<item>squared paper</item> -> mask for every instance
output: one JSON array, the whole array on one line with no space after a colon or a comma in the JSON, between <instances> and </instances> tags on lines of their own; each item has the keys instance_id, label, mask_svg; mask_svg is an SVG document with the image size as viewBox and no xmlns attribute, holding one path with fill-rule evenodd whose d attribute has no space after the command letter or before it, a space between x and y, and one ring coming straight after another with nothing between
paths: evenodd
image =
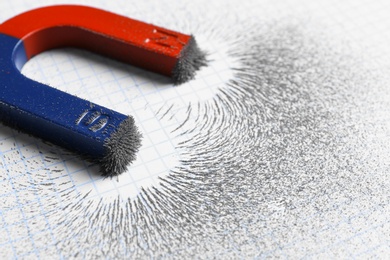
<instances>
[{"instance_id":1,"label":"squared paper","mask_svg":"<svg viewBox=\"0 0 390 260\"><path fill-rule=\"evenodd\" d=\"M167 78L81 50L71 49L52 50L39 55L27 63L23 69L23 74L33 79L122 113L132 115L144 137L142 146L135 163L117 179L107 180L99 176L98 167L82 160L76 155L4 126L0 127L0 257L9 259L42 258L145 257L181 258L185 257L226 258L367 258L372 257L385 259L390 251L390 195L387 187L389 183L386 141L390 135L385 96L390 96L385 78L377 85L384 92L370 95L369 100L380 99L383 105L380 109L372 108L378 123L371 128L345 126L350 131L346 138L367 134L367 155L363 148L358 161L354 156L345 165L337 164L321 149L327 171L336 173L333 178L351 192L350 197L337 190L327 192L316 188L324 174L316 174L317 167L313 165L313 180L308 179L304 188L311 187L312 191L300 198L294 193L272 197L260 192L266 186L275 191L280 180L275 178L274 187L269 178L264 178L263 185L240 198L238 186L235 193L223 193L240 182L214 183L220 190L206 190L201 180L197 188L204 194L209 194L199 207L210 209L205 221L181 215L176 218L188 218L188 230L200 231L193 236L203 241L193 241L191 235L180 238L181 228L173 226L165 241L159 241L153 247L141 239L135 245L124 240L113 248L98 239L90 243L77 244L79 234L69 229L64 233L58 232L67 228L60 220L67 219L65 215L73 216L61 191L73 190L77 194L97 203L100 199L109 204L117 198L141 202L146 198L138 195L145 190L162 188L163 180L183 167L187 171L218 172L222 175L230 157L220 160L220 165L204 165L200 168L182 147L185 140L194 136L202 125L196 124L196 112L201 120L207 114L201 104L212 104L229 83L229 79L236 79L234 68L244 67L241 60L233 58L230 43L237 39L242 47L247 45L245 33L249 30L247 25L258 24L265 30L269 24L300 27L300 22L305 21L301 31L309 31L320 23L333 40L323 43L341 54L347 49L369 63L361 65L372 74L389 67L390 25L390 4L385 1L287 1L216 1L210 2L172 1L121 1L113 2L89 0L76 3L97 7L134 18L190 33L198 32L198 43L209 53L210 65L198 72L196 79L180 87L173 87L171 81ZM0 2L0 22L35 7L66 2L42 0L38 1L15 0ZM278 174L285 162L290 176L300 159L281 162L275 158L260 165ZM276 108L293 93L280 93L280 99L270 101ZM356 116L356 122L371 122L369 117L345 108ZM344 180L364 173L367 178L365 183ZM95 237L105 233L103 225L99 222L92 231ZM216 210L231 205L227 202L217 206L218 201L230 201L235 213ZM225 133L216 126L210 128L210 135L217 134L226 139ZM252 131L258 133L267 128L265 119ZM308 160L302 166L308 174L312 158L308 155ZM233 27L225 28L222 24L237 21L241 21ZM213 34L226 34L226 39L212 39ZM236 170L237 175L250 170L242 166ZM301 142L292 147L287 147L285 151L299 149ZM188 164L182 163L190 158L193 162L194 169ZM218 147L210 139L206 147ZM119 220L111 219L109 225L116 226ZM179 135L182 124L188 131ZM250 163L249 155L239 161ZM163 219L149 207L150 214ZM270 149L281 144L276 139ZM342 58L330 62L342 64ZM331 106L326 108L326 112L334 112ZM145 237L153 237L155 233L146 233ZM248 118L259 119L248 112ZM261 88L262 84L256 83L253 88ZM190 208L192 199L185 198ZM256 201L265 201L260 208ZM244 100L237 99L237 103L246 104ZM217 150L209 156L222 154ZM250 212L258 207L259 213ZM251 190L250 185L241 188ZM120 230L124 234L133 231Z\"/></svg>"}]
</instances>

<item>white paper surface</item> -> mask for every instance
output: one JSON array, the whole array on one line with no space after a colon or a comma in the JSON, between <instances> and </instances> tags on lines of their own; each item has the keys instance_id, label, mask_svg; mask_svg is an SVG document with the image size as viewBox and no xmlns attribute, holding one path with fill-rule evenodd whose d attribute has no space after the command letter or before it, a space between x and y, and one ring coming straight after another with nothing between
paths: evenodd
<instances>
[{"instance_id":1,"label":"white paper surface","mask_svg":"<svg viewBox=\"0 0 390 260\"><path fill-rule=\"evenodd\" d=\"M35 57L24 66L23 73L31 78L125 114L133 115L144 137L143 144L135 162L117 179L104 179L98 175L98 167L80 159L76 155L4 126L0 126L0 257L5 258L80 258L101 257L116 258L135 257L264 258L268 257L305 258L339 257L344 258L386 258L390 250L389 187L387 146L390 130L387 99L389 92L385 70L389 67L390 21L390 4L385 1L269 1L115 1L90 1L76 3L97 7L175 30L195 35L201 48L208 52L209 66L198 72L196 79L176 88L167 78L81 50L65 49L48 51ZM284 59L283 48L291 58L296 52L297 62L313 69L313 82L321 87L318 93L310 92L313 87L302 78L302 88L306 94L284 91L277 77L301 75L289 70L267 62L273 55L263 56L264 65L275 77L262 81L261 72L246 70L248 58L240 51L252 45L262 49L268 36L276 41L274 45L280 60ZM218 94L229 93L229 84L237 78L237 72L260 76L243 90L267 100L267 92L261 92L264 86L281 91L264 106L264 115L251 114L251 104L237 91L231 102L234 112L228 109L216 116L214 103L220 102ZM314 123L302 124L302 134L308 138L301 138L296 126L291 127L288 119L274 116L294 94L300 99L310 96L304 108L291 106L287 111L298 110L308 111L307 120ZM28 9L46 5L76 2L15 0L0 2L0 23ZM349 90L334 88L338 72L343 81L339 86L374 85L372 93L348 96ZM152 204L143 191L161 190L171 208L164 210ZM333 54L326 60L326 71L317 68L309 57L299 60L300 53L315 55L328 51ZM233 118L236 111L243 111L240 115L250 120L251 130L242 129L242 135L238 134L241 124ZM195 186L195 199L179 190L189 183ZM307 144L313 142L313 154L297 155L299 150ZM321 138L320 129L331 141L320 146L315 138ZM290 183L302 183L303 194L289 188ZM338 107L329 100L345 98L345 106ZM92 223L95 210L100 209L105 213ZM264 159L250 156L264 148ZM270 134L272 122L282 131ZM318 122L310 117L321 114L325 118ZM235 135L227 136L229 126L236 129ZM327 40L312 43L317 34ZM269 155L275 149L284 160ZM236 153L235 149L248 151L246 156ZM361 80L352 75L367 72ZM165 182L172 176L177 186ZM282 136L284 128L291 135ZM197 143L199 136L204 137L201 144ZM340 116L327 119L327 114ZM327 82L333 85L326 92ZM312 100L315 113L310 112ZM322 166L317 163L316 158L321 158ZM367 110L363 101L366 94ZM291 137L296 137L297 142L293 143ZM298 41L304 51L297 47Z\"/></svg>"}]
</instances>

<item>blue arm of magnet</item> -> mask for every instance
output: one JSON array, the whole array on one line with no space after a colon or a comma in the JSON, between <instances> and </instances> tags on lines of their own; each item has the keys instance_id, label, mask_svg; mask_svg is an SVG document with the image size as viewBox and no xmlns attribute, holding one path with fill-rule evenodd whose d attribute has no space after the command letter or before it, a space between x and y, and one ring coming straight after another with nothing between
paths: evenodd
<instances>
[{"instance_id":1,"label":"blue arm of magnet","mask_svg":"<svg viewBox=\"0 0 390 260\"><path fill-rule=\"evenodd\" d=\"M2 34L0 34L0 120L4 123L53 143L88 156L97 158L105 156L104 143L118 127L121 122L125 120L127 116L101 106L92 103L30 79L21 74L20 70L27 60L22 40Z\"/></svg>"}]
</instances>

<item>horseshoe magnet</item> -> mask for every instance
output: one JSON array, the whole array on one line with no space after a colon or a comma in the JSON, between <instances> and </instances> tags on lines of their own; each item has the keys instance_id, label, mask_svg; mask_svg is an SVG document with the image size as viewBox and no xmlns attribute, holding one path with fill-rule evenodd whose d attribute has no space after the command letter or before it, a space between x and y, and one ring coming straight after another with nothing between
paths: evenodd
<instances>
[{"instance_id":1,"label":"horseshoe magnet","mask_svg":"<svg viewBox=\"0 0 390 260\"><path fill-rule=\"evenodd\" d=\"M22 67L31 57L49 49L65 47L73 47L85 49L164 75L171 77L175 84L180 84L193 78L197 70L206 63L205 54L199 49L193 36L183 34L105 11L85 6L64 5L40 8L23 13L0 24L0 120L5 124L81 154L99 164L102 175L110 177L118 175L126 170L127 166L134 160L141 143L141 135L136 126L133 117L122 114L61 91L30 79L21 74Z\"/></svg>"}]
</instances>

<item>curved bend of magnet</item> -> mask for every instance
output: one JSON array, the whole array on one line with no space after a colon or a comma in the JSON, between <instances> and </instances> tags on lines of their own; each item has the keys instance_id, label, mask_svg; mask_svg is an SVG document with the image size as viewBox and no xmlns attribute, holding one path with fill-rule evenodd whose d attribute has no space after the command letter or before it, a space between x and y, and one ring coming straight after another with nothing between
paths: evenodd
<instances>
[{"instance_id":1,"label":"curved bend of magnet","mask_svg":"<svg viewBox=\"0 0 390 260\"><path fill-rule=\"evenodd\" d=\"M141 22L98 9L81 6L52 6L32 10L12 18L0 25L0 120L7 124L69 149L96 158L104 156L106 152L103 144L116 130L119 126L128 116L76 97L30 79L21 74L22 67L33 56L50 49L62 47L73 47L85 49L165 75L170 76L180 53L180 48L190 40L189 36Z\"/></svg>"}]
</instances>

